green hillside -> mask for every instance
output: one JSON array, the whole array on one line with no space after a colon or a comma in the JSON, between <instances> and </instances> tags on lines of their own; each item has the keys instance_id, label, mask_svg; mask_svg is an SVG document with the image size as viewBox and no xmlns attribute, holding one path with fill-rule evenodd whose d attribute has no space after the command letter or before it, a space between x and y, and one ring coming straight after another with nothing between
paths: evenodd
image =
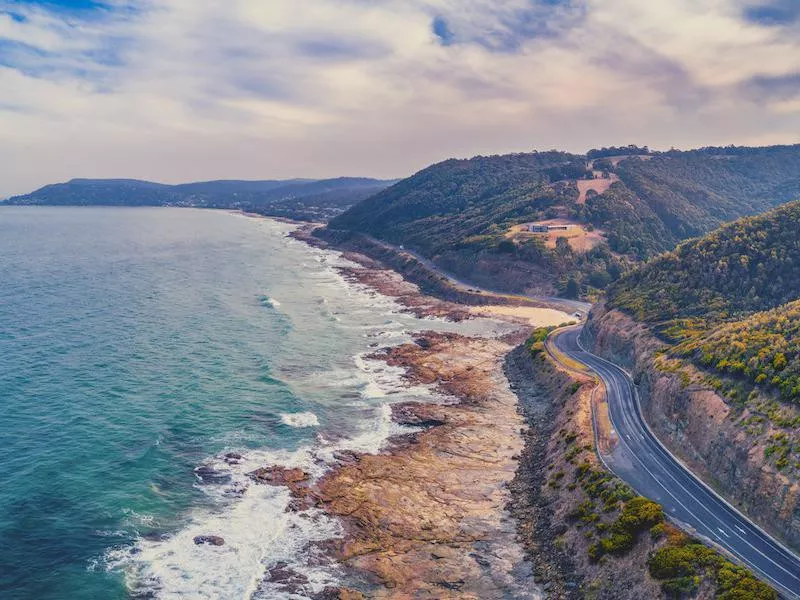
<instances>
[{"instance_id":1,"label":"green hillside","mask_svg":"<svg viewBox=\"0 0 800 600\"><path fill-rule=\"evenodd\" d=\"M626 310L640 320L663 324L679 318L690 318L716 321L728 319L738 314L770 309L800 297L800 202L793 202L757 217L745 218L725 226L707 236L684 243L674 250L657 258L626 276L609 290L609 305Z\"/></svg>"},{"instance_id":2,"label":"green hillside","mask_svg":"<svg viewBox=\"0 0 800 600\"><path fill-rule=\"evenodd\" d=\"M235 209L267 215L306 220L325 221L395 182L363 178L342 177L324 180L301 179L252 181L240 180L220 180L171 185L128 179L76 179L63 183L47 185L29 194L9 198L6 203L10 205L93 206L170 206Z\"/></svg>"},{"instance_id":3,"label":"green hillside","mask_svg":"<svg viewBox=\"0 0 800 600\"><path fill-rule=\"evenodd\" d=\"M776 391L783 400L800 403L800 255L800 202L792 202L759 216L743 218L701 238L687 242L630 273L609 288L608 306L622 310L647 323L670 345L669 355L692 360L699 367L746 381L755 386Z\"/></svg>"},{"instance_id":4,"label":"green hillside","mask_svg":"<svg viewBox=\"0 0 800 600\"><path fill-rule=\"evenodd\" d=\"M331 223L331 229L346 229L369 233L387 241L407 244L425 254L432 255L456 245L471 244L471 237L489 234L502 225L537 218L542 210L568 199L571 191L564 187L550 186L552 174L559 180L566 167L582 175L585 170L585 161L580 157L558 152L475 157L470 160L449 160L432 166L356 205Z\"/></svg>"},{"instance_id":5,"label":"green hillside","mask_svg":"<svg viewBox=\"0 0 800 600\"><path fill-rule=\"evenodd\" d=\"M646 203L661 219L670 233L679 240L703 234L726 222L748 214L759 214L780 203L800 198L800 145L757 148L712 148L685 152L673 151L660 154L647 161L622 161L616 171L626 186Z\"/></svg>"},{"instance_id":6,"label":"green hillside","mask_svg":"<svg viewBox=\"0 0 800 600\"><path fill-rule=\"evenodd\" d=\"M692 338L677 346L674 351L676 355L691 358L703 366L728 374L745 377L757 384L777 389L784 399L800 402L800 301L795 301L770 311L757 313L742 320L724 324L714 328L707 333Z\"/></svg>"},{"instance_id":7,"label":"green hillside","mask_svg":"<svg viewBox=\"0 0 800 600\"><path fill-rule=\"evenodd\" d=\"M673 248L682 240L700 235L741 216L755 214L800 197L800 145L759 148L715 148L657 153L633 146L590 151L586 156L554 151L445 161L427 168L357 204L330 222L329 228L362 233L412 249L471 281L513 291L525 291L533 276L549 282L555 292L566 295L590 293L612 281L632 264ZM514 225L556 218L565 220L603 235L593 245L547 244L536 238L508 237ZM580 179L611 180L598 191L590 188L583 199L579 194Z\"/></svg>"}]
</instances>

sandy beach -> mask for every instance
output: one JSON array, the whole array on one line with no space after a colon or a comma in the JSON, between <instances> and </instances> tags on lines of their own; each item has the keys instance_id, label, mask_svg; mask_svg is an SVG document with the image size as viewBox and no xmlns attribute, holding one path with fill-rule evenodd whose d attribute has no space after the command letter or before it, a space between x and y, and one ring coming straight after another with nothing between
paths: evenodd
<instances>
[{"instance_id":1,"label":"sandy beach","mask_svg":"<svg viewBox=\"0 0 800 600\"><path fill-rule=\"evenodd\" d=\"M553 309L523 306L495 305L489 305L487 306L475 306L469 307L469 311L473 314L486 317L501 318L508 317L515 321L534 327L546 327L562 325L562 324L575 322L574 318L561 311Z\"/></svg>"}]
</instances>

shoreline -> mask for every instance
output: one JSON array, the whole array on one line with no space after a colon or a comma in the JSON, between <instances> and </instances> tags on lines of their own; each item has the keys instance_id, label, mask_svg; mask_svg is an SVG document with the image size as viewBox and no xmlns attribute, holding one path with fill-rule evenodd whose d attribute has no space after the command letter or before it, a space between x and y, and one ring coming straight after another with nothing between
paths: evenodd
<instances>
[{"instance_id":1,"label":"shoreline","mask_svg":"<svg viewBox=\"0 0 800 600\"><path fill-rule=\"evenodd\" d=\"M456 598L493 599L542 598L548 581L529 559L529 549L522 544L524 520L512 508L524 501L511 486L520 471L520 456L527 448L526 423L520 403L504 371L507 358L528 336L532 327L562 323L569 315L550 309L530 309L544 312L515 312L498 304L479 309L427 296L396 272L363 255L343 251L342 256L360 266L336 268L349 281L363 285L394 299L417 317L436 317L459 321L485 316L515 325L515 332L499 338L466 336L452 333L416 332L411 343L376 350L369 358L404 369L408 385L426 385L449 401L409 402L391 405L393 422L419 430L391 437L379 454L350 453L314 484L303 472L287 473L278 466L263 470L274 485L287 485L293 494L292 510L316 508L342 522L345 536L316 545L346 571L344 588L329 588L314 597L347 599ZM309 235L312 226L300 223L291 236L314 247L337 250ZM273 569L266 575L272 583L284 578L291 593L293 574Z\"/></svg>"}]
</instances>

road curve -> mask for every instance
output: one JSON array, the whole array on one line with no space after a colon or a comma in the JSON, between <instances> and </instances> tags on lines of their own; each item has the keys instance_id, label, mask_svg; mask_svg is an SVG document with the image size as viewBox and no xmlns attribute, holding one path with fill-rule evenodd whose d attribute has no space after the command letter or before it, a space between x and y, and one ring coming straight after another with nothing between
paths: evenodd
<instances>
[{"instance_id":1,"label":"road curve","mask_svg":"<svg viewBox=\"0 0 800 600\"><path fill-rule=\"evenodd\" d=\"M680 462L660 443L644 420L640 408L636 389L629 375L618 366L585 350L581 343L582 325L561 331L551 340L560 351L594 371L604 382L607 392L610 417L620 441L614 453L605 459L611 469L639 493L660 503L671 518L695 530L698 535L709 540L726 551L763 578L786 598L800 600L800 557L771 537L714 492Z\"/></svg>"},{"instance_id":2,"label":"road curve","mask_svg":"<svg viewBox=\"0 0 800 600\"><path fill-rule=\"evenodd\" d=\"M430 271L446 279L450 285L459 290L488 294L496 296L520 297L529 299L567 313L580 312L584 314L591 310L591 303L565 298L524 294L517 294L485 288L465 281L446 271L431 260L411 249L395 245L364 234L365 238L377 245L414 259Z\"/></svg>"},{"instance_id":3,"label":"road curve","mask_svg":"<svg viewBox=\"0 0 800 600\"><path fill-rule=\"evenodd\" d=\"M627 373L616 365L585 350L580 343L581 325L559 331L552 341L560 351L597 373L606 386L611 420L620 442L612 455L603 457L608 466L639 493L660 503L671 518L722 549L745 565L780 592L783 597L793 600L800 600L800 558L761 529L708 487L662 445L652 432L642 416L635 386ZM467 283L444 271L430 260L409 249L392 245L372 238L374 242L415 258L427 268L444 277L456 288L500 295L505 294ZM566 312L576 311L586 314L591 307L589 303L559 298L526 296Z\"/></svg>"}]
</instances>

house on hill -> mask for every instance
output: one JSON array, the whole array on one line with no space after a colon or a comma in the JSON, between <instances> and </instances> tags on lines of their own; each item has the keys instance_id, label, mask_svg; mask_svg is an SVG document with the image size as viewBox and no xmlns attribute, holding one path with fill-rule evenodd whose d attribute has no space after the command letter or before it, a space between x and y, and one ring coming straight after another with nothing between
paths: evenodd
<instances>
[{"instance_id":1,"label":"house on hill","mask_svg":"<svg viewBox=\"0 0 800 600\"><path fill-rule=\"evenodd\" d=\"M569 224L537 224L536 223L528 225L528 230L533 233L548 233L552 231L567 231L571 229L576 226Z\"/></svg>"}]
</instances>

